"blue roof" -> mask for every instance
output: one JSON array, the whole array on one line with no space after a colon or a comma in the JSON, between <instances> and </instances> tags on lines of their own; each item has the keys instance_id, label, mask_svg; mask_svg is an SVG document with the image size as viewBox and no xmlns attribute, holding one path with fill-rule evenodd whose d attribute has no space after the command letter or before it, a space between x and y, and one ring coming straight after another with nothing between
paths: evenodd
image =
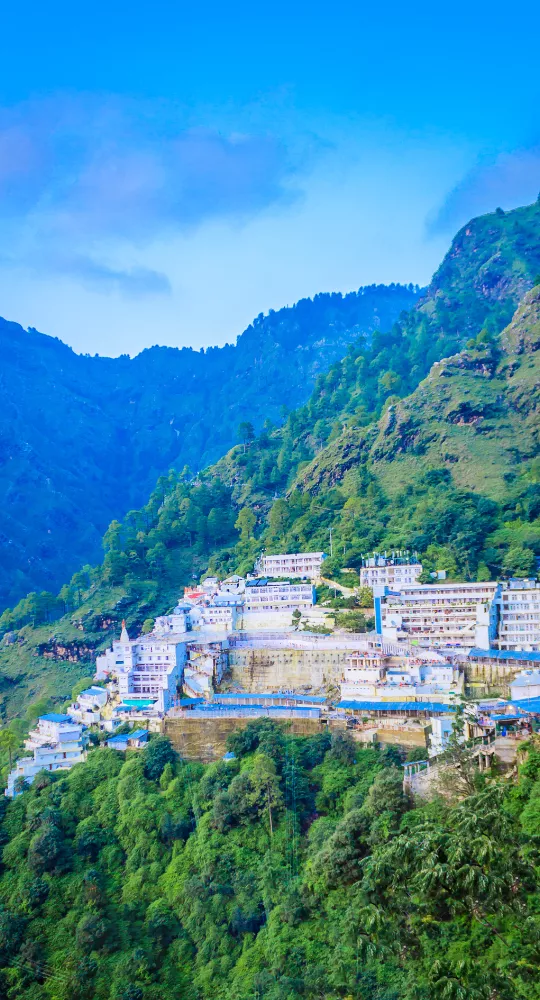
<instances>
[{"instance_id":1,"label":"blue roof","mask_svg":"<svg viewBox=\"0 0 540 1000\"><path fill-rule=\"evenodd\" d=\"M148 730L137 730L127 734L128 739L140 739L143 737L148 736Z\"/></svg>"},{"instance_id":2,"label":"blue roof","mask_svg":"<svg viewBox=\"0 0 540 1000\"><path fill-rule=\"evenodd\" d=\"M73 721L69 715L56 713L53 712L40 716L39 719L44 721L48 721L56 723L68 722L68 723Z\"/></svg>"},{"instance_id":3,"label":"blue roof","mask_svg":"<svg viewBox=\"0 0 540 1000\"><path fill-rule=\"evenodd\" d=\"M119 744L124 743L127 745L129 734L122 734L120 735L113 736L107 739L107 745L114 744Z\"/></svg>"},{"instance_id":4,"label":"blue roof","mask_svg":"<svg viewBox=\"0 0 540 1000\"><path fill-rule=\"evenodd\" d=\"M386 709L390 711L401 711L412 710L423 711L433 713L450 713L456 710L455 706L440 703L430 702L423 702L405 701L401 702L381 701L352 701L346 700L338 703L337 708L348 709L360 711L380 711Z\"/></svg>"},{"instance_id":5,"label":"blue roof","mask_svg":"<svg viewBox=\"0 0 540 1000\"><path fill-rule=\"evenodd\" d=\"M201 704L205 699L201 697L196 698L184 698L180 699L178 703L180 707L184 707L195 706Z\"/></svg>"},{"instance_id":6,"label":"blue roof","mask_svg":"<svg viewBox=\"0 0 540 1000\"><path fill-rule=\"evenodd\" d=\"M317 696L305 695L282 693L278 692L272 693L263 693L265 694L243 692L239 693L221 692L216 692L214 699L218 698L231 700L236 699L240 703L241 699L255 698L259 701L278 698L301 702L308 702L316 704L324 704L327 700L325 696Z\"/></svg>"},{"instance_id":7,"label":"blue roof","mask_svg":"<svg viewBox=\"0 0 540 1000\"><path fill-rule=\"evenodd\" d=\"M217 714L221 711L233 711L237 709L242 711L262 709L266 712L274 712L287 711L297 713L308 713L318 711L318 708L303 705L301 706L297 705L289 706L236 703L218 704L220 703L207 703L199 707L195 710L200 713Z\"/></svg>"},{"instance_id":8,"label":"blue roof","mask_svg":"<svg viewBox=\"0 0 540 1000\"><path fill-rule=\"evenodd\" d=\"M531 698L515 700L511 702L511 706L536 714L540 714L540 696L535 698Z\"/></svg>"},{"instance_id":9,"label":"blue roof","mask_svg":"<svg viewBox=\"0 0 540 1000\"><path fill-rule=\"evenodd\" d=\"M514 650L484 649L473 647L469 653L469 657L501 659L520 660L540 663L540 651Z\"/></svg>"}]
</instances>

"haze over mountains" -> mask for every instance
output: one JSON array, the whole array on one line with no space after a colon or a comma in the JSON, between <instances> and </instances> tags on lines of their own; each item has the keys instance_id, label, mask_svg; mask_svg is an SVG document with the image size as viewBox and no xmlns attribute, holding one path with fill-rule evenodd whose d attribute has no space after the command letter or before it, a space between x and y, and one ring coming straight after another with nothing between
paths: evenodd
<instances>
[{"instance_id":1,"label":"haze over mountains","mask_svg":"<svg viewBox=\"0 0 540 1000\"><path fill-rule=\"evenodd\" d=\"M135 357L104 358L78 355L59 340L0 319L0 349L2 356L0 430L0 607L14 602L30 590L55 590L81 564L101 560L101 537L110 520L145 502L159 475L188 464L194 472L217 460L238 438L239 423L247 420L259 431L265 419L278 424L284 412L306 401L319 374L325 372L359 336L390 328L397 316L417 301L418 287L370 286L349 294L323 294L256 319L233 345L199 351L154 346Z\"/></svg>"}]
</instances>

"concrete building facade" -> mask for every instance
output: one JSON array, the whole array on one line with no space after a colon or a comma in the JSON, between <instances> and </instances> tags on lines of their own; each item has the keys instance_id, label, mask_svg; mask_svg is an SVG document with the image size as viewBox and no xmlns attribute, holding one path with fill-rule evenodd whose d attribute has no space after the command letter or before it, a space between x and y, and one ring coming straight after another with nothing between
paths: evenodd
<instances>
[{"instance_id":1,"label":"concrete building facade","mask_svg":"<svg viewBox=\"0 0 540 1000\"><path fill-rule=\"evenodd\" d=\"M12 798L17 794L15 786L17 779L23 779L26 784L31 784L40 771L54 772L60 770L69 770L73 765L86 759L86 742L83 736L83 725L73 721L69 715L50 713L39 718L37 728L30 732L24 747L32 752L32 756L19 759L8 776L5 796Z\"/></svg>"},{"instance_id":2,"label":"concrete building facade","mask_svg":"<svg viewBox=\"0 0 540 1000\"><path fill-rule=\"evenodd\" d=\"M387 592L375 598L376 630L388 639L406 641L432 647L477 647L488 648L496 638L497 618L495 599L500 587L496 582L476 583L452 583L416 584L402 587L394 593Z\"/></svg>"},{"instance_id":3,"label":"concrete building facade","mask_svg":"<svg viewBox=\"0 0 540 1000\"><path fill-rule=\"evenodd\" d=\"M270 577L290 577L305 578L317 580L321 577L322 564L326 556L324 552L295 553L272 555L263 554L258 561L255 568L258 575Z\"/></svg>"},{"instance_id":4,"label":"concrete building facade","mask_svg":"<svg viewBox=\"0 0 540 1000\"><path fill-rule=\"evenodd\" d=\"M501 650L519 650L540 651L540 583L533 579L513 579L504 584L498 601L499 609L499 619L497 647Z\"/></svg>"},{"instance_id":5,"label":"concrete building facade","mask_svg":"<svg viewBox=\"0 0 540 1000\"><path fill-rule=\"evenodd\" d=\"M360 570L360 585L372 588L384 586L392 589L415 583L422 572L422 566L418 561L395 555L388 557L386 555L375 554L363 560Z\"/></svg>"},{"instance_id":6,"label":"concrete building facade","mask_svg":"<svg viewBox=\"0 0 540 1000\"><path fill-rule=\"evenodd\" d=\"M187 659L186 631L177 631L163 627L163 618L161 630L140 637L131 641L124 624L120 639L113 641L112 647L96 660L96 677L109 676L116 676L120 697L137 696L154 701L155 710L160 713L166 712L172 704L182 684L184 667ZM177 615L180 626L186 625L184 615Z\"/></svg>"},{"instance_id":7,"label":"concrete building facade","mask_svg":"<svg viewBox=\"0 0 540 1000\"><path fill-rule=\"evenodd\" d=\"M310 583L293 583L286 581L272 581L263 578L246 581L245 590L245 611L250 612L259 612L307 610L313 607L316 602L316 594L315 587Z\"/></svg>"}]
</instances>

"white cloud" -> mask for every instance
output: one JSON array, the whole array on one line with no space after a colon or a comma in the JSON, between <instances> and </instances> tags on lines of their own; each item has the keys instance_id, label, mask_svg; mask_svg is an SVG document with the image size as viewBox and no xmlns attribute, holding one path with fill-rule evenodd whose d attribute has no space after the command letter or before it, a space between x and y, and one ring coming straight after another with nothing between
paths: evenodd
<instances>
[{"instance_id":1,"label":"white cloud","mask_svg":"<svg viewBox=\"0 0 540 1000\"><path fill-rule=\"evenodd\" d=\"M507 210L531 203L537 199L540 189L540 145L499 154L495 157L481 159L451 191L437 211L428 217L428 230L431 234L452 233L473 217L493 211L498 207Z\"/></svg>"}]
</instances>

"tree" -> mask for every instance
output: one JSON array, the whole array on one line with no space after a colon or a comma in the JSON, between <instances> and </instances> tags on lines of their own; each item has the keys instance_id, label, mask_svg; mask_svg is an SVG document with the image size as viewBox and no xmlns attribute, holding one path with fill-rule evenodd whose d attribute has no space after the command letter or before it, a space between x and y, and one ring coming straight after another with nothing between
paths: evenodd
<instances>
[{"instance_id":1,"label":"tree","mask_svg":"<svg viewBox=\"0 0 540 1000\"><path fill-rule=\"evenodd\" d=\"M88 574L83 571L77 571L72 577L70 583L71 588L74 590L77 596L77 602L80 606L82 592L86 590L89 584Z\"/></svg>"},{"instance_id":2,"label":"tree","mask_svg":"<svg viewBox=\"0 0 540 1000\"><path fill-rule=\"evenodd\" d=\"M177 758L177 754L168 738L164 736L155 736L149 743L144 752L144 769L145 775L149 780L159 781L162 774L167 763L175 764Z\"/></svg>"},{"instance_id":3,"label":"tree","mask_svg":"<svg viewBox=\"0 0 540 1000\"><path fill-rule=\"evenodd\" d=\"M4 751L8 753L10 771L12 767L12 758L13 752L20 746L20 741L15 732L8 728L5 728L0 731L0 748Z\"/></svg>"},{"instance_id":4,"label":"tree","mask_svg":"<svg viewBox=\"0 0 540 1000\"><path fill-rule=\"evenodd\" d=\"M52 704L50 698L44 697L32 703L28 707L25 714L28 722L33 723L41 716L45 714L51 710L51 706Z\"/></svg>"},{"instance_id":5,"label":"tree","mask_svg":"<svg viewBox=\"0 0 540 1000\"><path fill-rule=\"evenodd\" d=\"M246 448L255 438L255 432L252 423L247 421L243 421L239 424L238 435L243 444L244 453L246 452Z\"/></svg>"},{"instance_id":6,"label":"tree","mask_svg":"<svg viewBox=\"0 0 540 1000\"><path fill-rule=\"evenodd\" d=\"M28 865L38 875L56 870L61 870L65 867L67 860L64 838L61 832L54 823L49 822L44 824L31 840L28 852Z\"/></svg>"},{"instance_id":7,"label":"tree","mask_svg":"<svg viewBox=\"0 0 540 1000\"><path fill-rule=\"evenodd\" d=\"M240 531L241 541L246 543L251 537L256 524L256 517L250 507L245 507L240 510L235 523L235 528Z\"/></svg>"},{"instance_id":8,"label":"tree","mask_svg":"<svg viewBox=\"0 0 540 1000\"><path fill-rule=\"evenodd\" d=\"M151 573L153 578L160 578L164 573L166 564L167 550L165 545L162 541L158 541L155 546L148 550L146 557L146 561L150 567Z\"/></svg>"},{"instance_id":9,"label":"tree","mask_svg":"<svg viewBox=\"0 0 540 1000\"><path fill-rule=\"evenodd\" d=\"M516 546L511 547L504 556L503 563L503 567L508 574L518 576L524 577L535 574L536 566L536 561L535 554L533 550L524 546Z\"/></svg>"},{"instance_id":10,"label":"tree","mask_svg":"<svg viewBox=\"0 0 540 1000\"><path fill-rule=\"evenodd\" d=\"M105 552L115 551L119 552L122 548L122 526L118 520L113 520L107 529L103 537L103 545Z\"/></svg>"},{"instance_id":11,"label":"tree","mask_svg":"<svg viewBox=\"0 0 540 1000\"><path fill-rule=\"evenodd\" d=\"M360 586L358 593L358 602L360 607L365 608L373 608L374 598L373 591L370 587L366 586Z\"/></svg>"},{"instance_id":12,"label":"tree","mask_svg":"<svg viewBox=\"0 0 540 1000\"><path fill-rule=\"evenodd\" d=\"M350 611L338 612L335 617L336 627L348 631L361 633L367 631L373 627L373 619L368 619L361 611Z\"/></svg>"},{"instance_id":13,"label":"tree","mask_svg":"<svg viewBox=\"0 0 540 1000\"><path fill-rule=\"evenodd\" d=\"M61 589L58 596L63 605L64 609L64 613L67 613L69 609L73 606L74 600L74 588L69 584L64 584Z\"/></svg>"},{"instance_id":14,"label":"tree","mask_svg":"<svg viewBox=\"0 0 540 1000\"><path fill-rule=\"evenodd\" d=\"M281 499L277 499L271 507L269 517L269 533L272 538L277 539L282 538L289 524L289 509L285 500Z\"/></svg>"}]
</instances>

